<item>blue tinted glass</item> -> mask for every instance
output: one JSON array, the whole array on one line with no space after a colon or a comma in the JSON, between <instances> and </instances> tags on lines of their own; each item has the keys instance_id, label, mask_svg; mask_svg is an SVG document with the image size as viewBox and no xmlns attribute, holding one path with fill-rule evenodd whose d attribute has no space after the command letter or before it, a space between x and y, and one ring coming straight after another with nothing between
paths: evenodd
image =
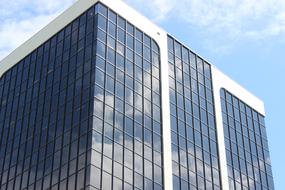
<instances>
[{"instance_id":1,"label":"blue tinted glass","mask_svg":"<svg viewBox=\"0 0 285 190\"><path fill-rule=\"evenodd\" d=\"M224 89L221 89L221 99L224 124L225 137L225 141L227 152L228 177L230 182L230 189L251 188L259 189L262 187L265 189L274 189L272 173L271 168L269 155L265 156L262 152L268 152L268 147L264 146L260 141L267 141L266 136L261 136L260 129L262 129L265 133L264 121L264 117L248 106L246 105L240 100ZM263 166L267 165L267 169Z\"/></svg>"},{"instance_id":2,"label":"blue tinted glass","mask_svg":"<svg viewBox=\"0 0 285 190\"><path fill-rule=\"evenodd\" d=\"M198 75L196 68L196 55L176 41L172 37L168 36L168 52L170 72L169 76L170 86L170 103L171 101L170 111L172 115L171 120L172 137L171 142L172 142L173 164L173 189L200 189L208 188L221 189L220 182L218 157L215 119L214 119L212 102L208 101L212 99L211 77L203 72ZM209 175L214 167L217 169L215 175ZM157 57L152 57L152 59L157 60ZM210 66L206 69L211 70ZM148 54L145 50L144 54ZM203 60L199 60L202 64ZM153 48L155 52L156 47ZM207 78L207 83L205 82Z\"/></svg>"},{"instance_id":3,"label":"blue tinted glass","mask_svg":"<svg viewBox=\"0 0 285 190\"><path fill-rule=\"evenodd\" d=\"M23 60L16 64L11 70L4 74L0 81L0 102L1 106L0 115L0 171L1 189L86 189L90 188L103 189L163 189L163 163L160 78L160 58L159 49L155 41L133 25L99 2L92 7L35 50ZM139 41L139 48L135 49L135 41ZM143 52L143 47L147 47L145 56ZM134 165L137 159L139 164Z\"/></svg>"}]
</instances>

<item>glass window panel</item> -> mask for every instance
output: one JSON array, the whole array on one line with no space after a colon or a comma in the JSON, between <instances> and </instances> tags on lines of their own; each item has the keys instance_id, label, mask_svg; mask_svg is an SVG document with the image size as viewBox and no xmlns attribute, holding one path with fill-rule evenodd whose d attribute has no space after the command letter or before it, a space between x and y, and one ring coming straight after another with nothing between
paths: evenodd
<instances>
[{"instance_id":1,"label":"glass window panel","mask_svg":"<svg viewBox=\"0 0 285 190\"><path fill-rule=\"evenodd\" d=\"M117 42L117 52L121 54L122 55L126 54L125 53L125 48L123 44L119 42Z\"/></svg>"},{"instance_id":2,"label":"glass window panel","mask_svg":"<svg viewBox=\"0 0 285 190\"><path fill-rule=\"evenodd\" d=\"M107 7L100 3L100 5L99 3L96 7L96 12L97 12L105 16L106 18L107 16Z\"/></svg>"},{"instance_id":3,"label":"glass window panel","mask_svg":"<svg viewBox=\"0 0 285 190\"><path fill-rule=\"evenodd\" d=\"M124 60L125 59L121 58L120 57L117 53L117 62L116 64L117 68L122 69L120 70L115 70L117 71L116 73L117 77L116 77L118 81L122 82L123 84L124 82L124 73L123 73L125 68L124 67L125 65Z\"/></svg>"},{"instance_id":4,"label":"glass window panel","mask_svg":"<svg viewBox=\"0 0 285 190\"><path fill-rule=\"evenodd\" d=\"M132 24L128 23L127 24L127 32L131 34L132 35L134 35L134 26Z\"/></svg>"},{"instance_id":5,"label":"glass window panel","mask_svg":"<svg viewBox=\"0 0 285 190\"><path fill-rule=\"evenodd\" d=\"M123 18L119 16L118 19L118 26L122 28L123 29L125 29L126 25L126 22L124 18L123 20Z\"/></svg>"},{"instance_id":6,"label":"glass window panel","mask_svg":"<svg viewBox=\"0 0 285 190\"><path fill-rule=\"evenodd\" d=\"M127 35L127 47L128 47L133 50L134 48L134 40L133 36L132 36L128 34Z\"/></svg>"},{"instance_id":7,"label":"glass window panel","mask_svg":"<svg viewBox=\"0 0 285 190\"><path fill-rule=\"evenodd\" d=\"M107 38L107 45L113 48L114 49L115 49L116 43L115 39L109 36Z\"/></svg>"},{"instance_id":8,"label":"glass window panel","mask_svg":"<svg viewBox=\"0 0 285 190\"><path fill-rule=\"evenodd\" d=\"M103 172L102 177L102 190L109 190L111 189L112 181L111 175L105 172Z\"/></svg>"},{"instance_id":9,"label":"glass window panel","mask_svg":"<svg viewBox=\"0 0 285 190\"><path fill-rule=\"evenodd\" d=\"M105 57L106 48L104 44L102 42L98 41L97 42L97 54L103 57Z\"/></svg>"},{"instance_id":10,"label":"glass window panel","mask_svg":"<svg viewBox=\"0 0 285 190\"><path fill-rule=\"evenodd\" d=\"M98 27L104 31L106 31L107 27L107 21L103 16L99 15L98 16Z\"/></svg>"},{"instance_id":11,"label":"glass window panel","mask_svg":"<svg viewBox=\"0 0 285 190\"><path fill-rule=\"evenodd\" d=\"M142 43L140 41L136 40L135 43L135 52L141 56L142 56Z\"/></svg>"},{"instance_id":12,"label":"glass window panel","mask_svg":"<svg viewBox=\"0 0 285 190\"><path fill-rule=\"evenodd\" d=\"M116 36L116 25L110 22L108 22L108 34L115 38Z\"/></svg>"},{"instance_id":13,"label":"glass window panel","mask_svg":"<svg viewBox=\"0 0 285 190\"><path fill-rule=\"evenodd\" d=\"M143 50L144 58L148 61L150 61L151 56L151 52L149 47L145 46L144 45Z\"/></svg>"},{"instance_id":14,"label":"glass window panel","mask_svg":"<svg viewBox=\"0 0 285 190\"><path fill-rule=\"evenodd\" d=\"M99 29L98 28L97 39L98 39L102 41L103 42L107 41L106 40L106 34L103 30Z\"/></svg>"},{"instance_id":15,"label":"glass window panel","mask_svg":"<svg viewBox=\"0 0 285 190\"><path fill-rule=\"evenodd\" d=\"M119 28L118 31L118 41L124 44L125 44L125 31Z\"/></svg>"},{"instance_id":16,"label":"glass window panel","mask_svg":"<svg viewBox=\"0 0 285 190\"><path fill-rule=\"evenodd\" d=\"M108 11L109 15L108 13L109 18L108 16L109 20L110 20L114 23L117 23L117 17L116 13L109 9Z\"/></svg>"}]
</instances>

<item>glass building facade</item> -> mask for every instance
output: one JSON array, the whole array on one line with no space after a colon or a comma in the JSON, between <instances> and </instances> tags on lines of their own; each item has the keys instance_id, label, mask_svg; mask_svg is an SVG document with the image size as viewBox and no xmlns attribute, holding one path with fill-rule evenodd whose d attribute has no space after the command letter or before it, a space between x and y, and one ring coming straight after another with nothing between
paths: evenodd
<instances>
[{"instance_id":1,"label":"glass building facade","mask_svg":"<svg viewBox=\"0 0 285 190\"><path fill-rule=\"evenodd\" d=\"M265 126L264 117L256 111L250 107L226 90L222 88L221 93L221 98L223 117L223 122L225 141L227 164L229 184L229 188L233 190L238 189L254 189L273 190L274 188L270 159L269 154L268 144Z\"/></svg>"},{"instance_id":2,"label":"glass building facade","mask_svg":"<svg viewBox=\"0 0 285 190\"><path fill-rule=\"evenodd\" d=\"M9 70L1 77L0 88L1 95L0 144L0 177L1 190L24 189L84 189L88 180L87 172L89 165L92 137L91 133L93 122L93 102L94 86L92 81L95 76L93 70L92 56L93 38L96 34L94 29L95 17L88 14L84 14L38 48Z\"/></svg>"},{"instance_id":3,"label":"glass building facade","mask_svg":"<svg viewBox=\"0 0 285 190\"><path fill-rule=\"evenodd\" d=\"M162 131L161 112L160 71L160 55L158 46L155 41L121 17L101 4L98 4L98 24L96 44L96 54L95 59L96 65L94 68L95 75L93 131L92 146L91 173L90 185L94 188L103 190L114 189L135 189L158 190L163 189Z\"/></svg>"},{"instance_id":4,"label":"glass building facade","mask_svg":"<svg viewBox=\"0 0 285 190\"><path fill-rule=\"evenodd\" d=\"M0 81L0 190L21 189L91 189L163 189L162 126L161 118L160 65L160 51L155 41L111 10L100 3L93 6L79 17L5 73Z\"/></svg>"},{"instance_id":5,"label":"glass building facade","mask_svg":"<svg viewBox=\"0 0 285 190\"><path fill-rule=\"evenodd\" d=\"M213 93L211 73L211 66L198 56L170 36L169 35L168 40L169 79L170 106L171 132L172 164L173 176L173 190L204 189L221 189L220 178L218 147L213 97Z\"/></svg>"},{"instance_id":6,"label":"glass building facade","mask_svg":"<svg viewBox=\"0 0 285 190\"><path fill-rule=\"evenodd\" d=\"M174 38L120 1L98 0L78 0L75 4L28 41L0 62L0 190L163 190L219 190L223 189L274 190L273 180L264 120L263 104L222 74L217 69Z\"/></svg>"}]
</instances>

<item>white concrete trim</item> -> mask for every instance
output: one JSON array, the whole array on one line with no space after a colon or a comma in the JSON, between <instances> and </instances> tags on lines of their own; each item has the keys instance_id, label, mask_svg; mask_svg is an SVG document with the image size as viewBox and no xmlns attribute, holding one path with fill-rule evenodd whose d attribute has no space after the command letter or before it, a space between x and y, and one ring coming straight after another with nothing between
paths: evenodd
<instances>
[{"instance_id":1,"label":"white concrete trim","mask_svg":"<svg viewBox=\"0 0 285 190\"><path fill-rule=\"evenodd\" d=\"M248 91L243 87L234 81L229 77L225 74L223 73L214 66L212 64L211 68L212 68L213 75L212 77L215 82L216 87L223 88L224 88L236 96L242 101L255 110L264 116L266 115L263 101L262 101L257 97Z\"/></svg>"},{"instance_id":2,"label":"white concrete trim","mask_svg":"<svg viewBox=\"0 0 285 190\"><path fill-rule=\"evenodd\" d=\"M141 29L155 40L159 43L161 37L159 34L167 33L166 32L136 11L132 8L127 5L121 0L77 0L73 5L52 21L46 26L25 42L6 57L0 61L0 77L9 69L45 42L62 29L87 10L97 2L101 2L129 21L131 23L137 27Z\"/></svg>"},{"instance_id":3,"label":"white concrete trim","mask_svg":"<svg viewBox=\"0 0 285 190\"><path fill-rule=\"evenodd\" d=\"M171 129L170 112L169 81L168 55L167 35L165 32L163 35L164 40L161 44L161 76L161 90L162 102L163 134L163 150L164 172L164 189L167 190L172 190L173 188L172 167L172 159L171 138Z\"/></svg>"},{"instance_id":4,"label":"white concrete trim","mask_svg":"<svg viewBox=\"0 0 285 190\"><path fill-rule=\"evenodd\" d=\"M8 70L37 48L66 26L72 21L82 14L84 12L98 1L99 0L78 0L80 1L76 1L73 5L52 21L46 26L25 42L6 57L4 59L0 61L0 77Z\"/></svg>"},{"instance_id":5,"label":"white concrete trim","mask_svg":"<svg viewBox=\"0 0 285 190\"><path fill-rule=\"evenodd\" d=\"M220 90L223 88L230 92L244 102L257 111L263 115L265 115L264 105L263 102L242 87L220 71L216 68L212 66L212 73L213 87L214 95L215 111L216 117L217 133L219 153L220 168L221 174L222 189L225 190L229 190L228 174L227 167L226 153L224 137L223 122L221 102L220 95Z\"/></svg>"}]
</instances>

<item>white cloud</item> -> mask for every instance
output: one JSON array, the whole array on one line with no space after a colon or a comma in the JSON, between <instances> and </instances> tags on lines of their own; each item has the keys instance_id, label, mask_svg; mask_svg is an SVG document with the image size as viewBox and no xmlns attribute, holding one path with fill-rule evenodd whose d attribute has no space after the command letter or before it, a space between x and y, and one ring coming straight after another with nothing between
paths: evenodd
<instances>
[{"instance_id":1,"label":"white cloud","mask_svg":"<svg viewBox=\"0 0 285 190\"><path fill-rule=\"evenodd\" d=\"M244 39L255 40L262 40L274 37L283 37L285 33L285 0L202 0L124 0L129 4L137 8L144 14L157 22L161 22L170 19L175 19L183 21L189 24L188 26L200 30L205 40L207 47L219 52L226 51L231 45ZM76 0L50 0L46 1L32 0L0 0L0 59L4 57L14 49L25 41L38 31L60 13L73 3Z\"/></svg>"},{"instance_id":2,"label":"white cloud","mask_svg":"<svg viewBox=\"0 0 285 190\"><path fill-rule=\"evenodd\" d=\"M42 1L36 0L12 0L14 1L6 0L1 0L0 3L0 60L6 56L14 49L30 38L34 34L42 28L69 6L76 0L63 0L59 1L55 0Z\"/></svg>"},{"instance_id":3,"label":"white cloud","mask_svg":"<svg viewBox=\"0 0 285 190\"><path fill-rule=\"evenodd\" d=\"M54 17L54 15L45 15L41 16L38 16L34 18L32 18L28 20L14 20L16 21L11 20L3 21L0 27L0 49L2 55L2 52L7 52L21 44L26 39L27 39L34 33L42 27L44 23L46 23Z\"/></svg>"},{"instance_id":4,"label":"white cloud","mask_svg":"<svg viewBox=\"0 0 285 190\"><path fill-rule=\"evenodd\" d=\"M132 5L138 9L142 12L147 16L150 17L156 21L160 21L165 19L169 13L170 12L172 11L175 5L178 1L172 0L125 0L128 4Z\"/></svg>"},{"instance_id":5,"label":"white cloud","mask_svg":"<svg viewBox=\"0 0 285 190\"><path fill-rule=\"evenodd\" d=\"M223 51L228 48L227 46L243 39L252 40L261 40L276 37L282 37L285 33L285 0L202 0L154 0L125 0L131 5L135 7L152 19L157 19L157 22L172 18L188 23L191 28L196 28L201 31L205 38L212 39L207 41L207 45L217 48L218 51ZM220 46L216 46L218 42Z\"/></svg>"}]
</instances>

